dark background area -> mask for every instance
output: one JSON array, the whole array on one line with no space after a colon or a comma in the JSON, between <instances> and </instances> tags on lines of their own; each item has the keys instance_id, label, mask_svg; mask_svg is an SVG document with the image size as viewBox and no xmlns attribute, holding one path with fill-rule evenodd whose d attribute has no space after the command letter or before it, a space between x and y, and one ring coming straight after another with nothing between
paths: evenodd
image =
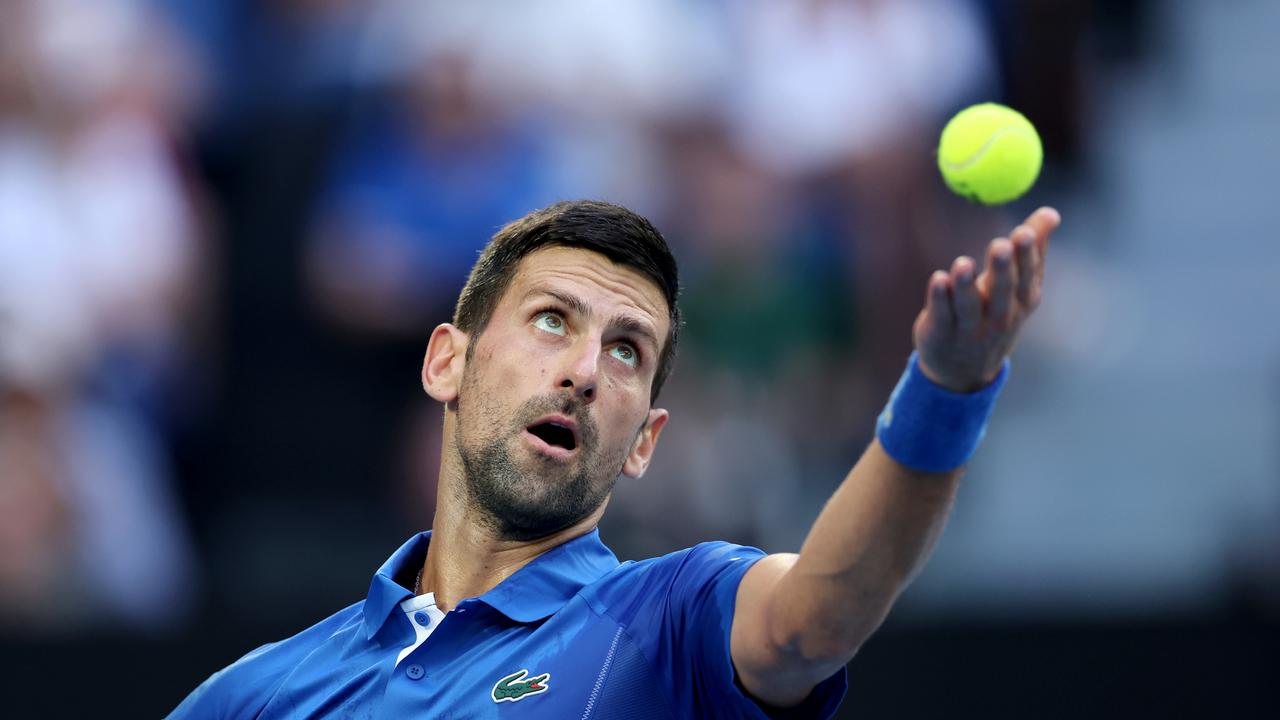
<instances>
[{"instance_id":1,"label":"dark background area","mask_svg":"<svg viewBox=\"0 0 1280 720\"><path fill-rule=\"evenodd\" d=\"M838 717L911 717L974 716L1067 718L1092 717L1268 717L1279 699L1274 678L1278 639L1274 626L1244 615L1234 618L1107 623L959 624L903 626L890 620L850 665L850 691ZM282 631L275 625L245 625L215 633L194 631L182 637L148 641L130 635L89 633L74 640L7 643L1 657L7 667L21 667L14 687L31 688L28 677L52 687L54 678L72 679L74 691L19 692L7 711L15 717L149 717L175 706L205 675L205 668L220 667L238 658L244 648Z\"/></svg>"}]
</instances>

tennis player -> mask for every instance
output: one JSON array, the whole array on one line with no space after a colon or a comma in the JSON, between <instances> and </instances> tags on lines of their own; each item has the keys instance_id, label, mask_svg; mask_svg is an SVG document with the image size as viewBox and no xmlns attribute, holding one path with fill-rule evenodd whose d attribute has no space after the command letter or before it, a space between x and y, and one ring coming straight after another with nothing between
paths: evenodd
<instances>
[{"instance_id":1,"label":"tennis player","mask_svg":"<svg viewBox=\"0 0 1280 720\"><path fill-rule=\"evenodd\" d=\"M484 250L458 300L454 319L433 329L421 371L424 390L444 406L444 435L434 529L409 538L374 574L366 598L294 636L255 650L201 684L170 716L176 718L746 718L831 716L846 691L845 666L880 623L929 552L942 529L966 462L980 441L1020 329L1039 302L1046 250L1059 214L1042 207L1011 233L988 244L983 265L966 256L932 275L913 331L916 350L878 422L875 439L819 515L799 554L772 554L724 542L711 542L642 562L619 563L595 530L617 479L643 477L669 418L655 403L672 366L680 323L676 263L660 233L645 219L611 203L564 202L533 213L499 230Z\"/></svg>"}]
</instances>

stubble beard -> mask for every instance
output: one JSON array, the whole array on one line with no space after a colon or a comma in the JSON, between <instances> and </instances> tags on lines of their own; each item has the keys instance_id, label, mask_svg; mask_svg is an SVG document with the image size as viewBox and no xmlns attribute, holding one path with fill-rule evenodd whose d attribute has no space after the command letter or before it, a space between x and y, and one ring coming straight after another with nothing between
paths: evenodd
<instances>
[{"instance_id":1,"label":"stubble beard","mask_svg":"<svg viewBox=\"0 0 1280 720\"><path fill-rule=\"evenodd\" d=\"M530 399L506 422L484 405L467 407L477 412L476 426L495 428L493 433L470 444L463 441L463 403L459 402L454 441L461 458L468 504L499 540L532 541L548 536L579 521L598 509L611 493L626 457L606 458L599 445L596 427L581 401L572 396L544 396ZM552 413L561 413L576 420L579 438L576 457L564 462L535 454L526 462L519 462L514 455L514 446L523 443L521 436L528 424Z\"/></svg>"}]
</instances>

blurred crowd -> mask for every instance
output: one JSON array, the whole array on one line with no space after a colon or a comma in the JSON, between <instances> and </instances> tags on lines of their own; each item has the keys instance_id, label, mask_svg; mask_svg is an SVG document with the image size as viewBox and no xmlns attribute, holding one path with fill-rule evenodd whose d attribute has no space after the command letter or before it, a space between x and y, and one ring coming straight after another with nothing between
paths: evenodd
<instances>
[{"instance_id":1,"label":"blurred crowd","mask_svg":"<svg viewBox=\"0 0 1280 720\"><path fill-rule=\"evenodd\" d=\"M99 619L156 632L179 626L211 603L237 613L275 614L305 598L323 612L357 596L380 557L432 518L440 414L419 389L418 370L430 328L446 319L476 252L503 223L559 199L596 196L645 213L665 232L681 263L686 328L676 372L660 400L674 416L655 465L641 482L621 483L602 532L621 557L641 557L717 537L783 551L796 548L815 513L870 437L873 419L901 370L928 274L1008 227L1013 215L964 204L938 183L932 149L944 119L967 104L996 98L1022 108L1043 131L1051 169L1045 182L1066 183L1083 171L1087 93L1081 63L1126 61L1138 41L1104 42L1129 27L1140 3L1019 2L995 0L646 0L461 3L435 0L7 0L0 3L0 627L57 632Z\"/></svg>"}]
</instances>

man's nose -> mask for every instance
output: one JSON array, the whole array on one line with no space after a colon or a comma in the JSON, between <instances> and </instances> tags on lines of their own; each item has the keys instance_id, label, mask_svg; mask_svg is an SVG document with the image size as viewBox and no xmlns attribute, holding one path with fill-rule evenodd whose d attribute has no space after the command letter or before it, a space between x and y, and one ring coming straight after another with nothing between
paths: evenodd
<instances>
[{"instance_id":1,"label":"man's nose","mask_svg":"<svg viewBox=\"0 0 1280 720\"><path fill-rule=\"evenodd\" d=\"M596 396L601 348L601 343L596 340L584 340L574 346L569 364L565 368L559 381L559 387L572 390L574 394L588 402L593 401Z\"/></svg>"}]
</instances>

